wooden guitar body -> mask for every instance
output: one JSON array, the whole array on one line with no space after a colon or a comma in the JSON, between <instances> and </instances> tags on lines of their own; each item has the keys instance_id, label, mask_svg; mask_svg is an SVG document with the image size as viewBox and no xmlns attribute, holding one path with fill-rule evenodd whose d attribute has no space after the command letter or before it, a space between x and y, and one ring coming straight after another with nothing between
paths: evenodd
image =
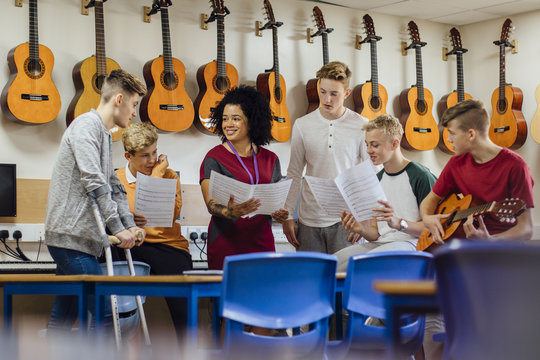
<instances>
[{"instance_id":1,"label":"wooden guitar body","mask_svg":"<svg viewBox=\"0 0 540 360\"><path fill-rule=\"evenodd\" d=\"M80 115L98 107L101 96L101 87L104 80L104 76L98 76L96 69L96 57L92 56L83 60L75 65L72 72L76 93L67 110L66 119L67 126L69 126L74 119ZM120 69L119 64L112 59L106 57L106 62L107 74L116 69ZM111 130L113 141L121 140L121 132L117 126Z\"/></svg>"},{"instance_id":2,"label":"wooden guitar body","mask_svg":"<svg viewBox=\"0 0 540 360\"><path fill-rule=\"evenodd\" d=\"M174 76L165 72L164 60L163 55L146 63L143 69L143 74L148 90L140 105L140 114L142 121L150 122L160 130L171 132L176 132L185 130L189 128L193 122L194 118L194 109L193 104L184 87L186 72L184 64L176 58L172 58Z\"/></svg>"},{"instance_id":3,"label":"wooden guitar body","mask_svg":"<svg viewBox=\"0 0 540 360\"><path fill-rule=\"evenodd\" d=\"M321 106L319 96L319 79L315 78L309 80L306 85L306 92L308 99L308 108L306 112L306 114L307 114L315 110Z\"/></svg>"},{"instance_id":4,"label":"wooden guitar body","mask_svg":"<svg viewBox=\"0 0 540 360\"><path fill-rule=\"evenodd\" d=\"M435 214L451 214L457 212L455 211L466 209L470 207L472 202L472 196L468 195L460 199L454 194L452 194L440 202L436 210ZM440 220L445 232L442 240L446 240L452 236L455 237L464 236L464 233L461 227L463 221L458 221L448 224L449 220L446 218ZM433 242L432 235L428 229L424 229L422 232L418 241L416 249L420 251L424 250L429 251L433 250L436 246Z\"/></svg>"},{"instance_id":5,"label":"wooden guitar body","mask_svg":"<svg viewBox=\"0 0 540 360\"><path fill-rule=\"evenodd\" d=\"M523 98L522 92L519 88L506 85L504 85L505 104L499 104L499 88L495 89L492 95L491 100L493 112L490 123L489 134L490 138L495 144L512 149L519 149L524 143L527 136L527 125L521 110L522 106Z\"/></svg>"},{"instance_id":6,"label":"wooden guitar body","mask_svg":"<svg viewBox=\"0 0 540 360\"><path fill-rule=\"evenodd\" d=\"M431 93L428 89L424 88L424 106L419 108L418 91L417 86L401 91L400 98L401 113L400 121L404 129L404 135L401 144L407 150L430 150L436 147L439 141L439 130L432 113L433 101L433 97Z\"/></svg>"},{"instance_id":7,"label":"wooden guitar body","mask_svg":"<svg viewBox=\"0 0 540 360\"><path fill-rule=\"evenodd\" d=\"M540 84L536 89L535 93L535 97L537 102L537 109L533 118L531 121L530 132L531 132L531 136L536 143L540 143Z\"/></svg>"},{"instance_id":8,"label":"wooden guitar body","mask_svg":"<svg viewBox=\"0 0 540 360\"><path fill-rule=\"evenodd\" d=\"M213 130L209 123L212 114L216 106L222 99L226 91L237 86L238 82L238 73L235 67L227 62L225 65L227 78L218 78L218 74L217 61L214 61L200 67L197 72L197 80L200 90L194 103L196 109L194 122L196 127L202 132L209 134L213 134Z\"/></svg>"},{"instance_id":9,"label":"wooden guitar body","mask_svg":"<svg viewBox=\"0 0 540 360\"><path fill-rule=\"evenodd\" d=\"M439 119L441 120L443 115L446 110L455 105L459 102L458 97L458 93L459 92L455 91L446 95L441 98L437 105L437 111ZM455 152L453 146L448 141L448 129L445 127L439 126L440 134L440 139L438 145L439 149L444 152L448 154L454 154ZM467 93L464 93L464 100L472 99L471 95Z\"/></svg>"},{"instance_id":10,"label":"wooden guitar body","mask_svg":"<svg viewBox=\"0 0 540 360\"><path fill-rule=\"evenodd\" d=\"M8 57L8 63L10 71L10 77L8 82L2 91L1 100L2 109L8 119L26 124L41 124L53 121L57 116L61 107L61 101L59 93L51 78L51 74L54 64L54 57L50 49L43 45L39 44L39 64L34 64L30 57L29 48L29 43L24 43L10 50Z\"/></svg>"},{"instance_id":11,"label":"wooden guitar body","mask_svg":"<svg viewBox=\"0 0 540 360\"><path fill-rule=\"evenodd\" d=\"M280 93L276 93L276 87L275 72L267 72L258 75L256 83L257 89L264 94L269 103L272 114L272 123L271 134L274 139L279 142L285 142L290 138L291 132L291 123L289 114L286 103L286 86L285 81L282 75L279 75L280 81Z\"/></svg>"},{"instance_id":12,"label":"wooden guitar body","mask_svg":"<svg viewBox=\"0 0 540 360\"><path fill-rule=\"evenodd\" d=\"M388 96L387 91L383 85L378 84L379 95L378 99L373 98L372 86L371 82L366 82L368 83L358 85L354 88L352 93L355 106L355 111L369 120L372 120L379 115L386 114L386 107L388 100Z\"/></svg>"}]
</instances>

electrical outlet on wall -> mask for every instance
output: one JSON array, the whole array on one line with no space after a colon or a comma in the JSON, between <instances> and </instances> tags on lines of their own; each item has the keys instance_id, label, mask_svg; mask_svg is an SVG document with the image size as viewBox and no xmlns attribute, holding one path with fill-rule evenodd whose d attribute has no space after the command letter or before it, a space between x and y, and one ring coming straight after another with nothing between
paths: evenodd
<instances>
[{"instance_id":1,"label":"electrical outlet on wall","mask_svg":"<svg viewBox=\"0 0 540 360\"><path fill-rule=\"evenodd\" d=\"M35 229L35 240L38 241L44 241L45 239L45 228L44 224L36 224Z\"/></svg>"}]
</instances>

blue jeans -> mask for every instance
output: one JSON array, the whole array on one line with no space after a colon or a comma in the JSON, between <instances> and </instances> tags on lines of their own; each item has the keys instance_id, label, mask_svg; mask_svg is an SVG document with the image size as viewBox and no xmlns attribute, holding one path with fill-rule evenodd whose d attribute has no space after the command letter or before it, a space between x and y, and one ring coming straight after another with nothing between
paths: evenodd
<instances>
[{"instance_id":1,"label":"blue jeans","mask_svg":"<svg viewBox=\"0 0 540 360\"><path fill-rule=\"evenodd\" d=\"M49 253L57 265L56 272L57 275L79 275L84 274L101 275L102 272L96 257L82 252L50 246L48 246ZM47 327L49 332L56 332L61 333L70 332L78 316L78 310L77 297L70 295L56 295L50 319ZM94 310L94 300L91 296L88 300L89 309ZM106 305L105 313L110 315L110 303L108 310L106 301Z\"/></svg>"}]
</instances>

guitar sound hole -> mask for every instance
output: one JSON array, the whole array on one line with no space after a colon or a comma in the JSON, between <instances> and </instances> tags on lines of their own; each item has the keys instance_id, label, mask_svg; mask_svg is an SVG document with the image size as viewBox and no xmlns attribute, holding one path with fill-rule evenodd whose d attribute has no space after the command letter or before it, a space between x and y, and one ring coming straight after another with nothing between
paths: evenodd
<instances>
[{"instance_id":1,"label":"guitar sound hole","mask_svg":"<svg viewBox=\"0 0 540 360\"><path fill-rule=\"evenodd\" d=\"M98 75L100 76L95 76L95 80L94 83L96 92L100 93L102 87L105 79L106 75Z\"/></svg>"},{"instance_id":2,"label":"guitar sound hole","mask_svg":"<svg viewBox=\"0 0 540 360\"><path fill-rule=\"evenodd\" d=\"M507 104L506 99L499 99L497 105L497 109L500 114L505 113L507 108Z\"/></svg>"},{"instance_id":3,"label":"guitar sound hole","mask_svg":"<svg viewBox=\"0 0 540 360\"><path fill-rule=\"evenodd\" d=\"M218 93L223 94L228 90L230 86L230 82L228 78L226 77L215 77L214 80L214 87L215 89Z\"/></svg>"},{"instance_id":4,"label":"guitar sound hole","mask_svg":"<svg viewBox=\"0 0 540 360\"><path fill-rule=\"evenodd\" d=\"M25 61L24 66L25 72L28 77L32 79L37 79L41 78L44 74L45 70L45 67L43 62L40 58L36 59L27 58Z\"/></svg>"},{"instance_id":5,"label":"guitar sound hole","mask_svg":"<svg viewBox=\"0 0 540 360\"><path fill-rule=\"evenodd\" d=\"M280 103L281 101L281 89L279 87L274 89L275 94L274 94L276 102Z\"/></svg>"},{"instance_id":6,"label":"guitar sound hole","mask_svg":"<svg viewBox=\"0 0 540 360\"><path fill-rule=\"evenodd\" d=\"M160 80L163 87L168 90L173 90L177 88L178 84L178 78L176 73L174 72L165 72L165 71L161 73Z\"/></svg>"},{"instance_id":7,"label":"guitar sound hole","mask_svg":"<svg viewBox=\"0 0 540 360\"><path fill-rule=\"evenodd\" d=\"M417 112L420 114L424 114L427 110L427 105L424 100L420 101L421 100L417 100L416 105Z\"/></svg>"},{"instance_id":8,"label":"guitar sound hole","mask_svg":"<svg viewBox=\"0 0 540 360\"><path fill-rule=\"evenodd\" d=\"M372 109L377 110L380 108L381 104L380 98L378 97L371 97L370 101L370 105Z\"/></svg>"}]
</instances>

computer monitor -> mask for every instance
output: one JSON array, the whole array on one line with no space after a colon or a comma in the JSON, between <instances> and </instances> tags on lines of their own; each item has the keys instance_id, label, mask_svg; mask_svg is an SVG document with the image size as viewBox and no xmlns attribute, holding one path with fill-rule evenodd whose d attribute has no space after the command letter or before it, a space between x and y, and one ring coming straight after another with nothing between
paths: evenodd
<instances>
[{"instance_id":1,"label":"computer monitor","mask_svg":"<svg viewBox=\"0 0 540 360\"><path fill-rule=\"evenodd\" d=\"M16 216L16 164L0 164L0 216L7 217L12 217Z\"/></svg>"}]
</instances>

